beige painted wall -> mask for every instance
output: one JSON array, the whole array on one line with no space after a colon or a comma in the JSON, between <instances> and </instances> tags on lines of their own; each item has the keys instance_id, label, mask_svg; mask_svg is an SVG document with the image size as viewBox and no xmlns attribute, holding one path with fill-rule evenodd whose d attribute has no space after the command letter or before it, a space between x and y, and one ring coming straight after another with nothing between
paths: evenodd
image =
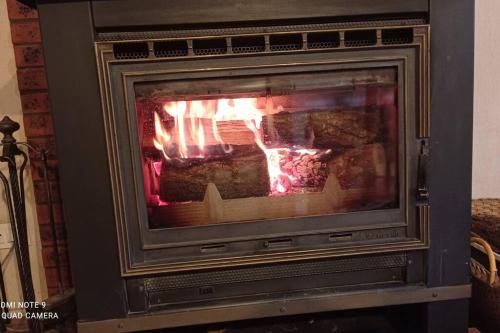
<instances>
[{"instance_id":1,"label":"beige painted wall","mask_svg":"<svg viewBox=\"0 0 500 333\"><path fill-rule=\"evenodd\" d=\"M5 0L0 0L0 119L7 115L15 121L22 123L22 115L20 97L17 83L16 70L13 47L11 40L10 29ZM47 290L45 280L45 276L41 254L41 244L39 236L33 188L31 178L27 177L25 183L27 187L26 191L28 228L30 243L31 264L35 290L37 296L37 300L41 301L47 297ZM6 289L8 301L22 301L22 296L17 271L17 266L15 254L12 247L9 249L0 249L0 259L2 263L2 267L6 281ZM5 203L5 195L3 185L0 185L0 224L8 223L9 219ZM21 141L25 141L25 135L22 129L16 133L16 138ZM3 165L1 170L5 173L7 171Z\"/></svg>"},{"instance_id":2,"label":"beige painted wall","mask_svg":"<svg viewBox=\"0 0 500 333\"><path fill-rule=\"evenodd\" d=\"M476 0L475 61L474 133L473 160L473 198L500 197L500 42L500 0Z\"/></svg>"}]
</instances>

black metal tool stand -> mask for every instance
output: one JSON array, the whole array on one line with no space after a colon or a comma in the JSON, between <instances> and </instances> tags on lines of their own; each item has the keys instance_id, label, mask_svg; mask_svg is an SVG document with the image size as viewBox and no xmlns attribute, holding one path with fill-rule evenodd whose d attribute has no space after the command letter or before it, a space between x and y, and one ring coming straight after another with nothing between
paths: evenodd
<instances>
[{"instance_id":1,"label":"black metal tool stand","mask_svg":"<svg viewBox=\"0 0 500 333\"><path fill-rule=\"evenodd\" d=\"M0 169L0 178L5 190L6 201L13 237L13 244L16 256L23 297L23 301L31 304L36 301L31 270L28 241L28 235L25 204L24 181L24 174L28 161L28 155L18 147L23 146L27 149L39 154L43 163L43 177L46 185L47 195L49 203L49 215L54 246L56 266L58 275L58 282L59 292L62 293L62 280L59 259L60 258L58 248L51 196L50 185L48 177L47 151L42 151L24 142L17 142L13 135L15 131L19 130L20 126L17 122L12 121L9 117L4 117L0 122L0 131L3 135L0 146L1 150L0 159L0 167L3 162L7 164L8 175L4 174ZM41 323L35 319L28 319L29 330L36 333L41 332ZM2 300L5 300L5 289L3 276L0 276L0 290L2 293ZM39 311L36 307L32 307L24 309L28 312L33 313ZM9 311L5 307L2 311ZM16 161L20 161L19 166Z\"/></svg>"}]
</instances>

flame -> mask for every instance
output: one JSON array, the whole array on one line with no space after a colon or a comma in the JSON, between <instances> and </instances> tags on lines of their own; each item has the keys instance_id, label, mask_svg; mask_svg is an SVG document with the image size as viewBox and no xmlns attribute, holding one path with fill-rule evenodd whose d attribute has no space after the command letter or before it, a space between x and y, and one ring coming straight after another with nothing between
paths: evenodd
<instances>
[{"instance_id":1,"label":"flame","mask_svg":"<svg viewBox=\"0 0 500 333\"><path fill-rule=\"evenodd\" d=\"M202 126L199 121L198 125L197 138L197 144L200 150L203 151L204 149L205 140L205 136L203 126Z\"/></svg>"},{"instance_id":2,"label":"flame","mask_svg":"<svg viewBox=\"0 0 500 333\"><path fill-rule=\"evenodd\" d=\"M212 120L212 130L214 137L218 143L219 143L223 150L226 154L231 153L233 150L232 146L228 144L225 143L220 136L217 125L217 121L215 117L213 117Z\"/></svg>"},{"instance_id":3,"label":"flame","mask_svg":"<svg viewBox=\"0 0 500 333\"><path fill-rule=\"evenodd\" d=\"M186 113L187 107L187 102L183 101L176 102L168 103L164 105L164 111L170 116L174 117L175 125L174 130L175 134L178 138L179 149L179 153L182 158L188 158L188 150L186 140L185 125L184 118ZM165 145L162 146L164 147L163 151L165 151ZM155 124L155 128L157 127Z\"/></svg>"},{"instance_id":4,"label":"flame","mask_svg":"<svg viewBox=\"0 0 500 333\"><path fill-rule=\"evenodd\" d=\"M171 139L170 135L165 130L162 125L161 122L160 116L156 113L154 113L155 133L155 138L153 139L153 143L156 149L157 149L162 152L163 156L168 160L170 159L168 155L167 155L165 151L165 147L168 147L169 143L170 143Z\"/></svg>"},{"instance_id":5,"label":"flame","mask_svg":"<svg viewBox=\"0 0 500 333\"><path fill-rule=\"evenodd\" d=\"M218 99L217 112L215 116L216 120L217 121L242 120L247 121L252 120L256 122L256 126L259 130L263 115L261 111L257 107L257 98L237 98L235 99Z\"/></svg>"},{"instance_id":6,"label":"flame","mask_svg":"<svg viewBox=\"0 0 500 333\"><path fill-rule=\"evenodd\" d=\"M212 110L209 106L205 105L204 101L194 100L189 103L189 117L191 121L191 134L193 142L195 143L199 150L199 156L204 157L205 139L205 133L204 126L202 120L204 118L213 118L213 114Z\"/></svg>"},{"instance_id":7,"label":"flame","mask_svg":"<svg viewBox=\"0 0 500 333\"><path fill-rule=\"evenodd\" d=\"M230 145L224 142L219 133L218 122L225 121L242 120L250 131L254 134L255 142L258 146L265 153L270 181L270 194L282 194L290 191L294 179L293 175L289 175L281 169L280 162L290 150L289 148L267 148L262 138L261 128L263 113L257 106L257 98L237 98L231 99L224 98L215 100L174 101L165 103L163 109L167 115L174 118L174 128L167 131L162 124L160 115L154 114L155 129L155 137L153 142L156 149L162 152L166 160L173 158L166 153L171 151L172 144L177 143L176 150L181 158L204 158L207 153L205 147L207 140L212 139L217 142L225 153L231 153L233 149ZM266 112L273 113L280 110L282 106L277 106L276 110L270 99L266 99ZM316 150L302 149L294 149L294 153L315 155ZM190 127L186 134L186 125ZM190 142L186 141L189 136Z\"/></svg>"},{"instance_id":8,"label":"flame","mask_svg":"<svg viewBox=\"0 0 500 333\"><path fill-rule=\"evenodd\" d=\"M269 176L270 178L271 194L283 194L289 192L292 188L293 184L297 182L297 178L283 170L281 166L281 162L287 159L288 155L292 155L299 159L306 154L312 156L318 154L318 149L306 149L284 148L271 148L264 150L266 154Z\"/></svg>"},{"instance_id":9,"label":"flame","mask_svg":"<svg viewBox=\"0 0 500 333\"><path fill-rule=\"evenodd\" d=\"M174 118L174 125L173 129L169 131L164 128L161 122L161 118L156 112L154 118L156 135L153 143L156 149L161 150L166 159L172 158L165 152L170 151L169 147L175 142L178 146L176 150L181 158L202 158L206 156L205 147L207 140L213 138L221 147L225 153L231 153L233 149L230 145L225 143L220 135L217 123L221 121L241 120L246 121L254 121L258 130L262 121L262 113L257 107L257 98L237 98L235 99L201 100L183 101L174 101L165 103L163 107L164 112L169 116ZM190 146L198 147L196 152ZM187 130L186 125L190 127Z\"/></svg>"},{"instance_id":10,"label":"flame","mask_svg":"<svg viewBox=\"0 0 500 333\"><path fill-rule=\"evenodd\" d=\"M292 181L291 175L289 175L283 172L280 167L280 151L279 147L274 149L269 149L265 150L266 155L267 159L268 171L270 180L271 192L273 194L279 194L286 193L290 189Z\"/></svg>"}]
</instances>

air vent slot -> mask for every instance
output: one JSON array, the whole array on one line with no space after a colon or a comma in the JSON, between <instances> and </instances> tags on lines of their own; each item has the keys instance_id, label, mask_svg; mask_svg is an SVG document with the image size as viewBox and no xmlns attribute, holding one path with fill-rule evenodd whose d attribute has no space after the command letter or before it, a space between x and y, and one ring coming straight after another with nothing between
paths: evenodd
<instances>
[{"instance_id":1,"label":"air vent slot","mask_svg":"<svg viewBox=\"0 0 500 333\"><path fill-rule=\"evenodd\" d=\"M205 39L193 40L193 51L195 55L206 55L227 54L227 43L225 38L219 38L217 39Z\"/></svg>"},{"instance_id":2,"label":"air vent slot","mask_svg":"<svg viewBox=\"0 0 500 333\"><path fill-rule=\"evenodd\" d=\"M344 36L345 40L345 47L354 47L367 46L376 45L377 41L377 35L376 30L355 30L351 31L346 31Z\"/></svg>"},{"instance_id":3,"label":"air vent slot","mask_svg":"<svg viewBox=\"0 0 500 333\"><path fill-rule=\"evenodd\" d=\"M156 57L179 57L188 55L188 46L186 40L176 40L174 41L163 41L154 43L154 53Z\"/></svg>"},{"instance_id":4,"label":"air vent slot","mask_svg":"<svg viewBox=\"0 0 500 333\"><path fill-rule=\"evenodd\" d=\"M351 233L336 233L338 234L333 234L329 236L329 240L332 242L351 241L353 238L353 234Z\"/></svg>"},{"instance_id":5,"label":"air vent slot","mask_svg":"<svg viewBox=\"0 0 500 333\"><path fill-rule=\"evenodd\" d=\"M316 33L308 33L307 45L309 49L316 49L335 48L339 47L340 43L340 36L338 32L320 32Z\"/></svg>"},{"instance_id":6,"label":"air vent slot","mask_svg":"<svg viewBox=\"0 0 500 333\"><path fill-rule=\"evenodd\" d=\"M411 28L401 28L399 29L390 29L382 30L382 43L385 44L409 44L413 42L413 29Z\"/></svg>"},{"instance_id":7,"label":"air vent slot","mask_svg":"<svg viewBox=\"0 0 500 333\"><path fill-rule=\"evenodd\" d=\"M201 252L207 254L223 252L227 250L226 246L223 244L219 244L215 245L212 245L202 246L200 249Z\"/></svg>"},{"instance_id":8,"label":"air vent slot","mask_svg":"<svg viewBox=\"0 0 500 333\"><path fill-rule=\"evenodd\" d=\"M139 42L135 43L119 43L113 45L113 52L116 59L134 59L147 58L149 55L148 44L144 42Z\"/></svg>"},{"instance_id":9,"label":"air vent slot","mask_svg":"<svg viewBox=\"0 0 500 333\"><path fill-rule=\"evenodd\" d=\"M266 241L263 243L264 247L268 248L285 247L289 247L293 246L293 240L291 239L276 239L272 240Z\"/></svg>"},{"instance_id":10,"label":"air vent slot","mask_svg":"<svg viewBox=\"0 0 500 333\"><path fill-rule=\"evenodd\" d=\"M233 53L248 53L265 52L265 36L246 36L244 37L236 37L232 38L232 47Z\"/></svg>"},{"instance_id":11,"label":"air vent slot","mask_svg":"<svg viewBox=\"0 0 500 333\"><path fill-rule=\"evenodd\" d=\"M276 35L270 35L270 47L271 51L284 51L299 50L303 48L302 34L280 34Z\"/></svg>"}]
</instances>

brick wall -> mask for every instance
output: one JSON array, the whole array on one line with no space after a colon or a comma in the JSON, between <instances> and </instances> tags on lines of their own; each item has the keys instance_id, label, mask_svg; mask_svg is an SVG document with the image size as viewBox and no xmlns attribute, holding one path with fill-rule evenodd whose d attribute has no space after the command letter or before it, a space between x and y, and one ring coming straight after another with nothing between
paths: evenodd
<instances>
[{"instance_id":1,"label":"brick wall","mask_svg":"<svg viewBox=\"0 0 500 333\"><path fill-rule=\"evenodd\" d=\"M55 152L55 142L45 73L43 52L37 11L21 4L14 0L6 0L11 27L12 40L14 45L18 82L21 98L25 133L30 143L44 149L49 149L50 168L49 173L54 206L54 212L57 228L57 235L63 271L63 282L66 289L72 287L69 267L65 226L62 213L61 199L59 194L58 171L58 164ZM43 247L42 254L49 296L57 294L57 275L55 267L53 242L49 219L49 209L41 165L36 159L32 158L31 165L41 242Z\"/></svg>"}]
</instances>

